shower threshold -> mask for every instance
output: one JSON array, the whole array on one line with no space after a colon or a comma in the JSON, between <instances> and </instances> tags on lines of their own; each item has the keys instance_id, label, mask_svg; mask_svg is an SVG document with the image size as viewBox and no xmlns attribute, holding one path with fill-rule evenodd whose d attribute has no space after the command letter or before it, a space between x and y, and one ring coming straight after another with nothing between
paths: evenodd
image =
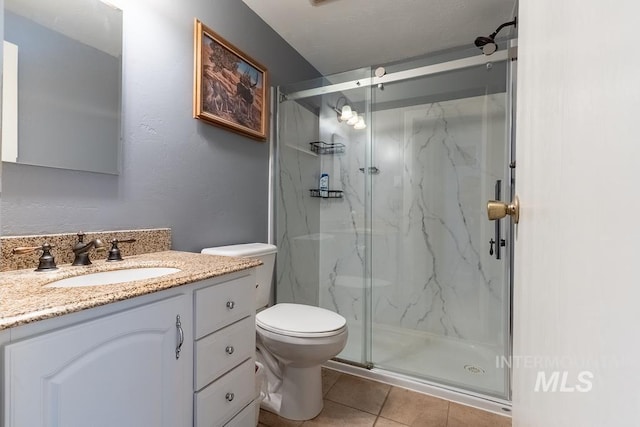
<instances>
[{"instance_id":1,"label":"shower threshold","mask_svg":"<svg viewBox=\"0 0 640 427\"><path fill-rule=\"evenodd\" d=\"M331 368L358 375L401 386L498 413L507 413L510 403L500 396L506 395L508 370L498 362L502 355L501 348L438 335L430 333L386 325L374 324L373 329L371 356L373 363L360 363L362 352L361 343L357 340L350 340L344 349L331 364ZM361 333L361 326L359 322L349 321L348 325L350 335L355 336ZM465 402L466 397L472 397L472 402ZM447 396L440 396L439 391L446 392ZM404 384L395 384L396 379ZM486 402L489 406L483 406Z\"/></svg>"},{"instance_id":2,"label":"shower threshold","mask_svg":"<svg viewBox=\"0 0 640 427\"><path fill-rule=\"evenodd\" d=\"M511 402L509 401L450 387L446 387L440 384L424 380L414 378L410 376L378 368L369 369L333 360L329 360L323 366L344 373L380 382L433 396L453 402L490 412L503 415L511 413Z\"/></svg>"}]
</instances>

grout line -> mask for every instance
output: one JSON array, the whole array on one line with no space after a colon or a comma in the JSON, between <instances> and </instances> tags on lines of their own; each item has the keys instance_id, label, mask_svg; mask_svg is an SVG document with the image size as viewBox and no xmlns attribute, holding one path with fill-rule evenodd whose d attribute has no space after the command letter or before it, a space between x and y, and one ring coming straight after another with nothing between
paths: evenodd
<instances>
[{"instance_id":1,"label":"grout line","mask_svg":"<svg viewBox=\"0 0 640 427\"><path fill-rule=\"evenodd\" d=\"M392 385L388 390L384 400L379 410L375 420L374 421L373 427L374 427L377 425L377 421L381 418L380 413L381 415L382 410L386 404L392 388L394 387Z\"/></svg>"},{"instance_id":2,"label":"grout line","mask_svg":"<svg viewBox=\"0 0 640 427\"><path fill-rule=\"evenodd\" d=\"M339 373L338 377L334 383L325 391L327 392L323 392L323 398L326 398L330 391L337 383L344 374L343 373ZM335 371L333 372L337 372L339 371Z\"/></svg>"},{"instance_id":3,"label":"grout line","mask_svg":"<svg viewBox=\"0 0 640 427\"><path fill-rule=\"evenodd\" d=\"M340 405L340 406L351 409L364 414L376 416L376 420L377 419L377 415L372 413L355 407L339 402L329 399L323 399L335 404ZM323 410L324 412L324 407Z\"/></svg>"},{"instance_id":4,"label":"grout line","mask_svg":"<svg viewBox=\"0 0 640 427\"><path fill-rule=\"evenodd\" d=\"M375 415L377 417L380 413L387 399L390 392L392 386L390 386L386 393L385 397L381 406L377 413L373 413L353 406L351 406L342 402L338 402L329 398L328 397L328 393L323 396L323 400L327 400L358 411L371 415ZM348 374L341 374L341 379L343 375L344 376L358 378L368 381L380 384L387 385L378 381L366 379ZM334 386L339 382L337 380L334 384ZM330 389L334 387L332 385Z\"/></svg>"},{"instance_id":5,"label":"grout line","mask_svg":"<svg viewBox=\"0 0 640 427\"><path fill-rule=\"evenodd\" d=\"M393 387L392 385L388 390L383 401L382 405L381 405L377 415L379 417L382 411L382 410L386 404L389 396Z\"/></svg>"}]
</instances>

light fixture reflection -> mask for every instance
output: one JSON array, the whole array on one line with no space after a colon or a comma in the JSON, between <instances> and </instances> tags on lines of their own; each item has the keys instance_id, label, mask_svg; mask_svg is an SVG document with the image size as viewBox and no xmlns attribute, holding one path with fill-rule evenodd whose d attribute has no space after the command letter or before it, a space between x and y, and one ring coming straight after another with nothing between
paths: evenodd
<instances>
[{"instance_id":1,"label":"light fixture reflection","mask_svg":"<svg viewBox=\"0 0 640 427\"><path fill-rule=\"evenodd\" d=\"M347 99L343 96L338 98L335 106L330 104L328 105L336 112L338 121L344 122L358 130L366 128L366 124L364 120L364 116L359 116L357 111L353 110L351 106L347 103Z\"/></svg>"},{"instance_id":2,"label":"light fixture reflection","mask_svg":"<svg viewBox=\"0 0 640 427\"><path fill-rule=\"evenodd\" d=\"M341 110L340 121L347 121L353 117L353 112L350 106L348 105L344 105Z\"/></svg>"}]
</instances>

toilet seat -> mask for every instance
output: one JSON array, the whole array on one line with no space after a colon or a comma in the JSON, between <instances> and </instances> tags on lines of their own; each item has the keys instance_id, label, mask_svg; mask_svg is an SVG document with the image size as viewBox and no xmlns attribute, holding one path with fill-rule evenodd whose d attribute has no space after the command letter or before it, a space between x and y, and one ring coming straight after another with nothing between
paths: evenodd
<instances>
[{"instance_id":1,"label":"toilet seat","mask_svg":"<svg viewBox=\"0 0 640 427\"><path fill-rule=\"evenodd\" d=\"M258 327L276 334L284 335L294 337L308 338L333 336L341 333L346 327L346 319L337 313L318 307L299 304L280 303L268 308L256 314L256 324Z\"/></svg>"}]
</instances>

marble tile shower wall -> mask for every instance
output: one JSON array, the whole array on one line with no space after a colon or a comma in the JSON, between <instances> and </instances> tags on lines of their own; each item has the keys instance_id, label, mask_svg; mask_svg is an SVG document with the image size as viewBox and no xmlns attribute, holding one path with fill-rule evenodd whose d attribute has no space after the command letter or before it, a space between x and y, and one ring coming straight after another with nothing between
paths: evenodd
<instances>
[{"instance_id":1,"label":"marble tile shower wall","mask_svg":"<svg viewBox=\"0 0 640 427\"><path fill-rule=\"evenodd\" d=\"M505 314L504 263L489 255L489 241L494 235L494 224L486 219L485 201L493 198L495 182L503 177L506 163L504 95L491 95L377 112L374 119L375 145L374 161L382 172L374 178L372 239L373 311L374 325L388 325L494 345L502 345L504 337Z\"/></svg>"},{"instance_id":2,"label":"marble tile shower wall","mask_svg":"<svg viewBox=\"0 0 640 427\"><path fill-rule=\"evenodd\" d=\"M373 317L374 327L400 328L497 345L502 344L504 325L504 263L489 256L489 241L493 234L493 224L487 221L484 205L493 195L495 181L502 178L505 162L504 95L493 95L375 112L373 119L373 163L381 172L372 177L372 230L365 230L365 175L359 169L365 166L366 133L339 123L333 110L324 107L318 116L293 102L283 104L279 163L280 171L278 218L278 300L315 304L338 312L346 317L355 331L363 317L363 283L366 232L372 233ZM320 173L330 174L330 188L344 191L343 199L319 199L309 197L308 189L317 187ZM308 153L308 142L319 139L329 142L341 142L347 146L344 155L316 156Z\"/></svg>"},{"instance_id":3,"label":"marble tile shower wall","mask_svg":"<svg viewBox=\"0 0 640 427\"><path fill-rule=\"evenodd\" d=\"M278 250L277 263L277 286L276 295L278 302L294 302L318 306L318 270L320 231L320 214L318 199L309 198L309 189L317 188L320 165L317 155L310 151L309 143L318 140L318 116L303 106L295 102L280 103L280 112L278 158L279 177L276 190L277 206L277 222L276 226Z\"/></svg>"},{"instance_id":4,"label":"marble tile shower wall","mask_svg":"<svg viewBox=\"0 0 640 427\"><path fill-rule=\"evenodd\" d=\"M353 327L363 319L364 299L363 287L364 283L366 246L365 211L365 174L358 169L365 167L365 153L367 141L367 131L357 130L347 124L338 122L336 112L329 108L323 108L319 117L321 141L345 144L345 152L341 154L320 156L322 173L329 173L331 188L343 191L343 198L320 200L321 229L319 282L320 286L319 292L320 306L338 312L346 318L351 328L350 341L361 339Z\"/></svg>"}]
</instances>

